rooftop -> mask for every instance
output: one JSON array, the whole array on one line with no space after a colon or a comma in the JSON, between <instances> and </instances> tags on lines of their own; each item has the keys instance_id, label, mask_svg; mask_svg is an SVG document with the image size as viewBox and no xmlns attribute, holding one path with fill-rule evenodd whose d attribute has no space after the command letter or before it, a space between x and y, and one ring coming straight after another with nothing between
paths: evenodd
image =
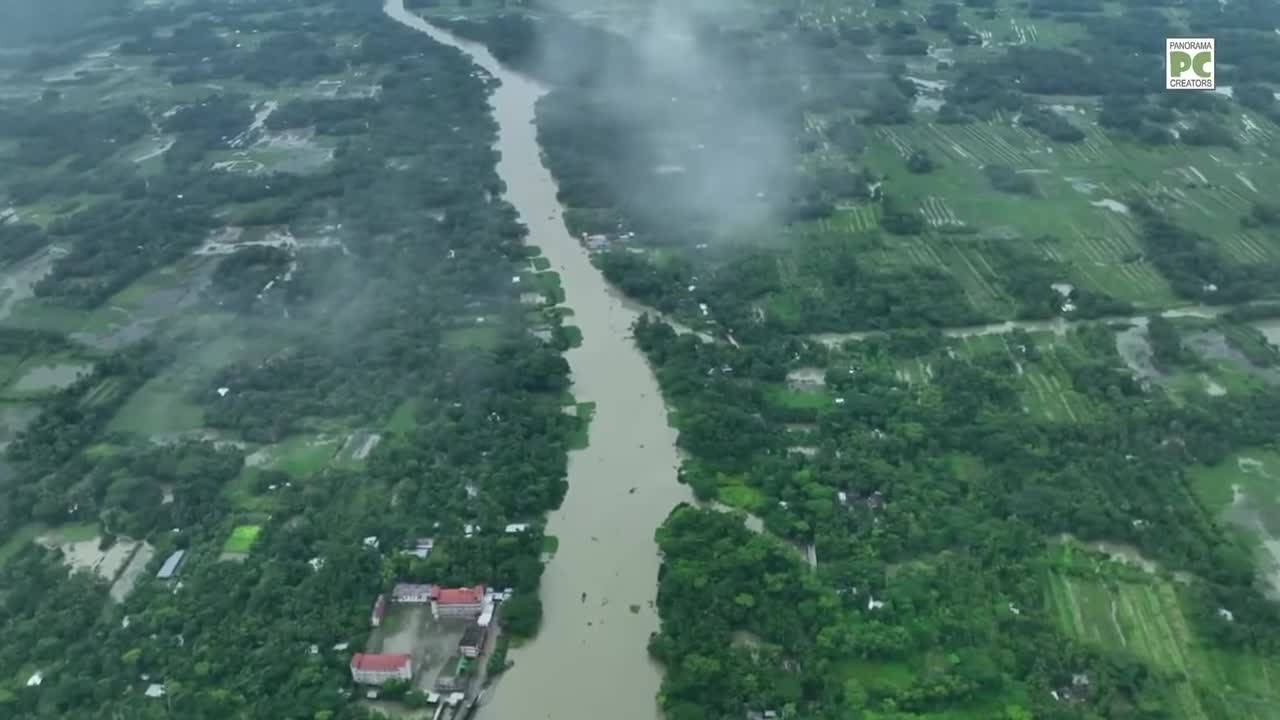
<instances>
[{"instance_id":1,"label":"rooftop","mask_svg":"<svg viewBox=\"0 0 1280 720\"><path fill-rule=\"evenodd\" d=\"M352 656L350 666L353 671L386 672L396 671L410 663L411 657L406 654L368 654L358 653Z\"/></svg>"},{"instance_id":2,"label":"rooftop","mask_svg":"<svg viewBox=\"0 0 1280 720\"><path fill-rule=\"evenodd\" d=\"M392 590L392 598L395 599L412 596L431 596L434 590L433 585L427 584L397 583Z\"/></svg>"},{"instance_id":3,"label":"rooftop","mask_svg":"<svg viewBox=\"0 0 1280 720\"><path fill-rule=\"evenodd\" d=\"M438 604L446 605L465 604L474 604L482 602L484 591L483 585L467 588L438 588L435 593L435 599Z\"/></svg>"},{"instance_id":4,"label":"rooftop","mask_svg":"<svg viewBox=\"0 0 1280 720\"><path fill-rule=\"evenodd\" d=\"M177 550L168 557L157 574L157 578L164 579L172 578L185 555L186 550Z\"/></svg>"}]
</instances>

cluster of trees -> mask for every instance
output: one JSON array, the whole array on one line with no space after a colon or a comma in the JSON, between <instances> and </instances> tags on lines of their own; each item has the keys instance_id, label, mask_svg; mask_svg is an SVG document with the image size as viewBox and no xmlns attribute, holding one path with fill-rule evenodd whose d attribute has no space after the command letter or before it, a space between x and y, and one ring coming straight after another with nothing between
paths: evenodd
<instances>
[{"instance_id":1,"label":"cluster of trees","mask_svg":"<svg viewBox=\"0 0 1280 720\"><path fill-rule=\"evenodd\" d=\"M264 289L286 276L290 265L293 261L293 255L286 249L270 246L251 246L234 252L222 260L211 275L210 283L206 291L220 304L231 310L244 312L251 309L256 301L261 298Z\"/></svg>"},{"instance_id":2,"label":"cluster of trees","mask_svg":"<svg viewBox=\"0 0 1280 720\"><path fill-rule=\"evenodd\" d=\"M1005 289L1017 304L1016 316L1022 319L1047 319L1061 314L1065 298L1053 287L1070 277L1070 269L1061 263L1050 260L1041 254L1027 251L1022 241L998 240L977 240L982 255L993 267L994 273L986 279ZM1096 290L1072 287L1068 299L1075 307L1074 318L1086 318L1127 314L1133 310L1132 305ZM1036 240L1036 245L1052 245L1058 242L1054 237L1043 237Z\"/></svg>"},{"instance_id":3,"label":"cluster of trees","mask_svg":"<svg viewBox=\"0 0 1280 720\"><path fill-rule=\"evenodd\" d=\"M1280 205L1265 201L1255 201L1251 207L1249 213L1242 218L1241 223L1246 228L1269 227L1280 226Z\"/></svg>"},{"instance_id":4,"label":"cluster of trees","mask_svg":"<svg viewBox=\"0 0 1280 720\"><path fill-rule=\"evenodd\" d=\"M1021 120L1022 124L1039 132L1050 139L1060 142L1075 143L1083 141L1085 137L1085 133L1060 114L1049 109L1038 107L1029 107L1024 109Z\"/></svg>"},{"instance_id":5,"label":"cluster of trees","mask_svg":"<svg viewBox=\"0 0 1280 720\"><path fill-rule=\"evenodd\" d=\"M1213 240L1198 233L1175 224L1142 198L1131 198L1130 205L1142 221L1141 239L1146 256L1168 281L1175 293L1182 297L1229 303L1243 302L1274 295L1274 280L1277 270L1275 263L1264 262L1240 263L1227 257Z\"/></svg>"},{"instance_id":6,"label":"cluster of trees","mask_svg":"<svg viewBox=\"0 0 1280 720\"><path fill-rule=\"evenodd\" d=\"M1180 333L1174 322L1159 315L1148 319L1147 336L1152 353L1152 363L1163 372L1170 372L1176 368L1195 363L1196 355L1184 347Z\"/></svg>"},{"instance_id":7,"label":"cluster of trees","mask_svg":"<svg viewBox=\"0 0 1280 720\"><path fill-rule=\"evenodd\" d=\"M47 95L34 102L0 105L0 135L17 141L16 149L6 159L28 169L45 168L71 155L70 170L83 171L94 169L121 147L140 139L152 126L148 117L136 104L88 110L59 109L60 101L54 96Z\"/></svg>"},{"instance_id":8,"label":"cluster of trees","mask_svg":"<svg viewBox=\"0 0 1280 720\"><path fill-rule=\"evenodd\" d=\"M997 164L990 164L983 167L983 173L987 178L993 189L1002 192L1034 196L1038 193L1036 184L1032 176L1028 174L1020 173L1010 166Z\"/></svg>"},{"instance_id":9,"label":"cluster of trees","mask_svg":"<svg viewBox=\"0 0 1280 720\"><path fill-rule=\"evenodd\" d=\"M164 349L151 343L141 343L137 346L99 360L92 372L56 393L30 428L24 430L7 449L8 458L21 464L24 470L17 475L30 479L37 479L67 460L99 433L131 392L152 376L172 358Z\"/></svg>"},{"instance_id":10,"label":"cluster of trees","mask_svg":"<svg viewBox=\"0 0 1280 720\"><path fill-rule=\"evenodd\" d=\"M196 17L170 32L159 22L143 24L141 28L132 28L133 37L121 45L121 53L149 57L158 68L168 71L170 81L183 84L201 83L238 78L269 87L309 80L342 72L349 58L322 35L303 32L282 22L278 14L258 18L241 16L235 22L234 31L244 35L257 34L253 45L246 47L227 34L218 34L219 26L213 19Z\"/></svg>"},{"instance_id":11,"label":"cluster of trees","mask_svg":"<svg viewBox=\"0 0 1280 720\"><path fill-rule=\"evenodd\" d=\"M27 257L48 244L48 238L40 226L29 223L6 223L0 225L0 261L6 262L14 262Z\"/></svg>"},{"instance_id":12,"label":"cluster of trees","mask_svg":"<svg viewBox=\"0 0 1280 720\"><path fill-rule=\"evenodd\" d=\"M58 218L47 227L50 238L70 245L70 251L54 263L51 272L36 283L34 290L37 297L54 298L67 305L89 308L96 307L150 270L176 261L197 247L216 223L203 206L185 201L183 194L170 195L168 186L130 186L117 201L94 204L71 215Z\"/></svg>"}]
</instances>

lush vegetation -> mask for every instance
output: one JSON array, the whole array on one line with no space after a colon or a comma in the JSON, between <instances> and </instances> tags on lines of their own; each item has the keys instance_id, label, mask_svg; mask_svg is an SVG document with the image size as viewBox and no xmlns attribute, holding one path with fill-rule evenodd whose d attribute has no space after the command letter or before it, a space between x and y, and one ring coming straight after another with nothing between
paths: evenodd
<instances>
[{"instance_id":1,"label":"lush vegetation","mask_svg":"<svg viewBox=\"0 0 1280 720\"><path fill-rule=\"evenodd\" d=\"M656 368L687 458L680 473L699 498L749 511L764 524L756 536L737 517L691 507L679 508L656 535L664 557L658 605L664 622L649 649L668 669L660 700L669 718L732 718L769 711L796 718L1263 718L1278 696L1266 678L1280 657L1265 554L1246 520L1205 504L1196 469L1224 461L1233 449L1273 442L1280 420L1273 352L1241 321L1275 314L1275 305L1236 309L1217 322L1155 317L1136 325L1083 321L1141 313L1187 302L1246 303L1276 296L1280 250L1261 177L1277 183L1268 65L1280 42L1232 6L1047 2L914 3L885 1L690 14L708 78L681 83L651 72L644 43L586 28L547 10L452 25L553 86L539 110L539 131L573 231L612 241L587 241L607 279L654 309L713 335L680 334L662 318L642 320L634 335ZM710 116L734 104L698 83L763 102L785 134L785 161L760 214L743 202L708 202L687 186L730 164L701 163L733 140L702 133L682 113ZM1249 49L1219 77L1264 84L1233 99L1210 93L1157 93L1150 74L1163 40L1190 32L1226 34ZM954 326L1012 318L1075 321L990 334L954 332ZM615 83L656 107L626 105L609 92ZM1238 668L1240 693L1221 693L1227 667ZM661 193L701 197L701 215ZM568 67L555 52L561 42L582 51ZM813 334L858 330L847 345Z\"/></svg>"},{"instance_id":2,"label":"lush vegetation","mask_svg":"<svg viewBox=\"0 0 1280 720\"><path fill-rule=\"evenodd\" d=\"M353 718L366 716L350 689L347 661L365 646L372 600L397 580L513 588L503 627L514 638L536 633L540 619L541 517L564 497L567 448L585 433L585 421L566 414L568 367L560 354L573 340L558 314L522 305L508 278L528 271L534 256L512 209L500 201L486 84L462 55L386 20L377 3L208 1L199 13L147 7L64 32L85 45L63 59L51 45L34 49L30 65L6 66L0 124L7 215L0 229L5 268L21 291L6 299L0 341L5 370L70 360L92 362L91 373L41 396L9 446L0 480L0 714L7 718ZM44 74L84 60L98 38L121 44L110 69L95 64L45 88ZM175 549L188 550L176 585L153 579L162 561ZM436 543L426 559L400 552L426 536ZM511 522L533 523L527 534L503 534ZM152 683L164 686L163 701L144 696ZM28 282L24 271L48 265Z\"/></svg>"},{"instance_id":3,"label":"lush vegetation","mask_svg":"<svg viewBox=\"0 0 1280 720\"><path fill-rule=\"evenodd\" d=\"M1267 2L1108 3L1085 0L769 4L689 18L701 72L657 65L644 44L529 2L521 13L491 14L508 2L411 2L552 87L538 109L538 132L575 236L585 234L601 273L630 296L709 334L709 340L648 316L633 332L657 373L686 457L679 474L698 498L752 513L761 533L733 514L682 505L658 531L660 627L648 649L667 668L660 703L669 718L739 718L750 712L846 720L1086 718L1262 719L1279 703L1280 609L1269 597L1262 542L1280 535L1270 463L1280 423L1276 353L1246 322L1276 315L1280 215L1266 191L1276 186L1278 16ZM522 305L510 277L527 278L559 300L557 283L500 197L484 79L459 55L384 20L376 3L202 0L202 12L61 1L43 45L2 58L0 268L11 280L0 320L0 370L68 359L93 363L92 373L33 400L19 398L0 486L0 715L18 718L358 718L365 712L347 692L346 660L366 642L371 599L397 580L513 587L502 626L517 638L538 630L543 515L562 501L567 449L582 445L589 411L570 416L565 350L580 340L556 312ZM1232 56L1218 71L1235 95L1154 92L1164 36L1212 34ZM96 537L100 555L126 553L140 572L92 570L77 555ZM1190 301L1237 305L1218 320L1158 316L1157 311ZM174 549L188 550L177 587L153 579L160 562ZM6 34L28 33L31 2L5 6ZM955 328L1010 319L1037 321L1007 332ZM436 541L427 558L399 552L426 536ZM165 685L163 702L143 696L152 681ZM532 522L529 533L502 533L509 522ZM505 643L489 666L505 668Z\"/></svg>"}]
</instances>

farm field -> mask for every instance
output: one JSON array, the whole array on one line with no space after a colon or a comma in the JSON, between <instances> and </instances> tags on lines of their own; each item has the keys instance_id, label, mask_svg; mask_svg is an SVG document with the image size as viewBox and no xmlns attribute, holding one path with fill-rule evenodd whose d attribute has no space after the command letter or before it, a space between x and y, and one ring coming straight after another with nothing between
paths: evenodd
<instances>
[{"instance_id":1,"label":"farm field","mask_svg":"<svg viewBox=\"0 0 1280 720\"><path fill-rule=\"evenodd\" d=\"M1079 546L1066 545L1058 549L1057 568L1047 571L1046 602L1059 627L1086 642L1112 652L1131 653L1170 675L1179 718L1199 720L1235 719L1248 720L1271 718L1280 694L1280 661L1206 647L1189 628L1177 580L1129 568L1084 551Z\"/></svg>"},{"instance_id":2,"label":"farm field","mask_svg":"<svg viewBox=\"0 0 1280 720\"><path fill-rule=\"evenodd\" d=\"M223 547L223 553L248 554L252 548L261 529L259 525L241 525L234 528Z\"/></svg>"},{"instance_id":3,"label":"farm field","mask_svg":"<svg viewBox=\"0 0 1280 720\"><path fill-rule=\"evenodd\" d=\"M1023 246L1045 259L1062 264L1069 274L1063 281L1104 292L1142 307L1153 308L1177 304L1165 280L1142 255L1140 229L1127 205L1127 198L1170 194L1174 216L1192 228L1216 239L1222 252L1241 263L1280 260L1280 237L1237 227L1253 202L1267 198L1259 189L1280 182L1280 163L1256 158L1263 148L1165 151L1151 150L1111 139L1095 128L1081 147L1046 140L1005 120L956 126L941 125L926 119L906 127L876 128L867 155L869 165L886 174L891 187L919 207L929 227L940 232L887 251L893 255L956 273L976 301L987 308L999 307L999 281L978 249L968 248L965 236L953 234L956 229L1023 240ZM989 189L981 171L987 165L1005 165L1034 180L1035 196L1010 195ZM925 176L912 175L905 167L905 159L922 150L938 158L941 168ZM867 212L862 212L850 227L868 230ZM1268 122L1267 144L1280 128Z\"/></svg>"}]
</instances>

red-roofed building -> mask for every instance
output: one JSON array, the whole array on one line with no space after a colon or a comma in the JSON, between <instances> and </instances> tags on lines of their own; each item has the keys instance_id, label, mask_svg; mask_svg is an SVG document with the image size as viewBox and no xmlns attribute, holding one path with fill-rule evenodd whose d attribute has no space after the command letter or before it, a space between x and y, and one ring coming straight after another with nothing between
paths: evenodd
<instances>
[{"instance_id":1,"label":"red-roofed building","mask_svg":"<svg viewBox=\"0 0 1280 720\"><path fill-rule=\"evenodd\" d=\"M393 679L408 681L412 678L412 661L411 656L404 654L368 654L356 653L352 658L350 665L351 674L354 681L363 684L381 685Z\"/></svg>"},{"instance_id":2,"label":"red-roofed building","mask_svg":"<svg viewBox=\"0 0 1280 720\"><path fill-rule=\"evenodd\" d=\"M483 609L484 601L484 587L479 585L474 587L464 588L434 588L432 599L432 611L434 617L461 617L474 618L480 615Z\"/></svg>"},{"instance_id":3,"label":"red-roofed building","mask_svg":"<svg viewBox=\"0 0 1280 720\"><path fill-rule=\"evenodd\" d=\"M380 626L385 614L386 608L386 595L379 594L373 607L371 615L371 623L372 627L376 628Z\"/></svg>"}]
</instances>

